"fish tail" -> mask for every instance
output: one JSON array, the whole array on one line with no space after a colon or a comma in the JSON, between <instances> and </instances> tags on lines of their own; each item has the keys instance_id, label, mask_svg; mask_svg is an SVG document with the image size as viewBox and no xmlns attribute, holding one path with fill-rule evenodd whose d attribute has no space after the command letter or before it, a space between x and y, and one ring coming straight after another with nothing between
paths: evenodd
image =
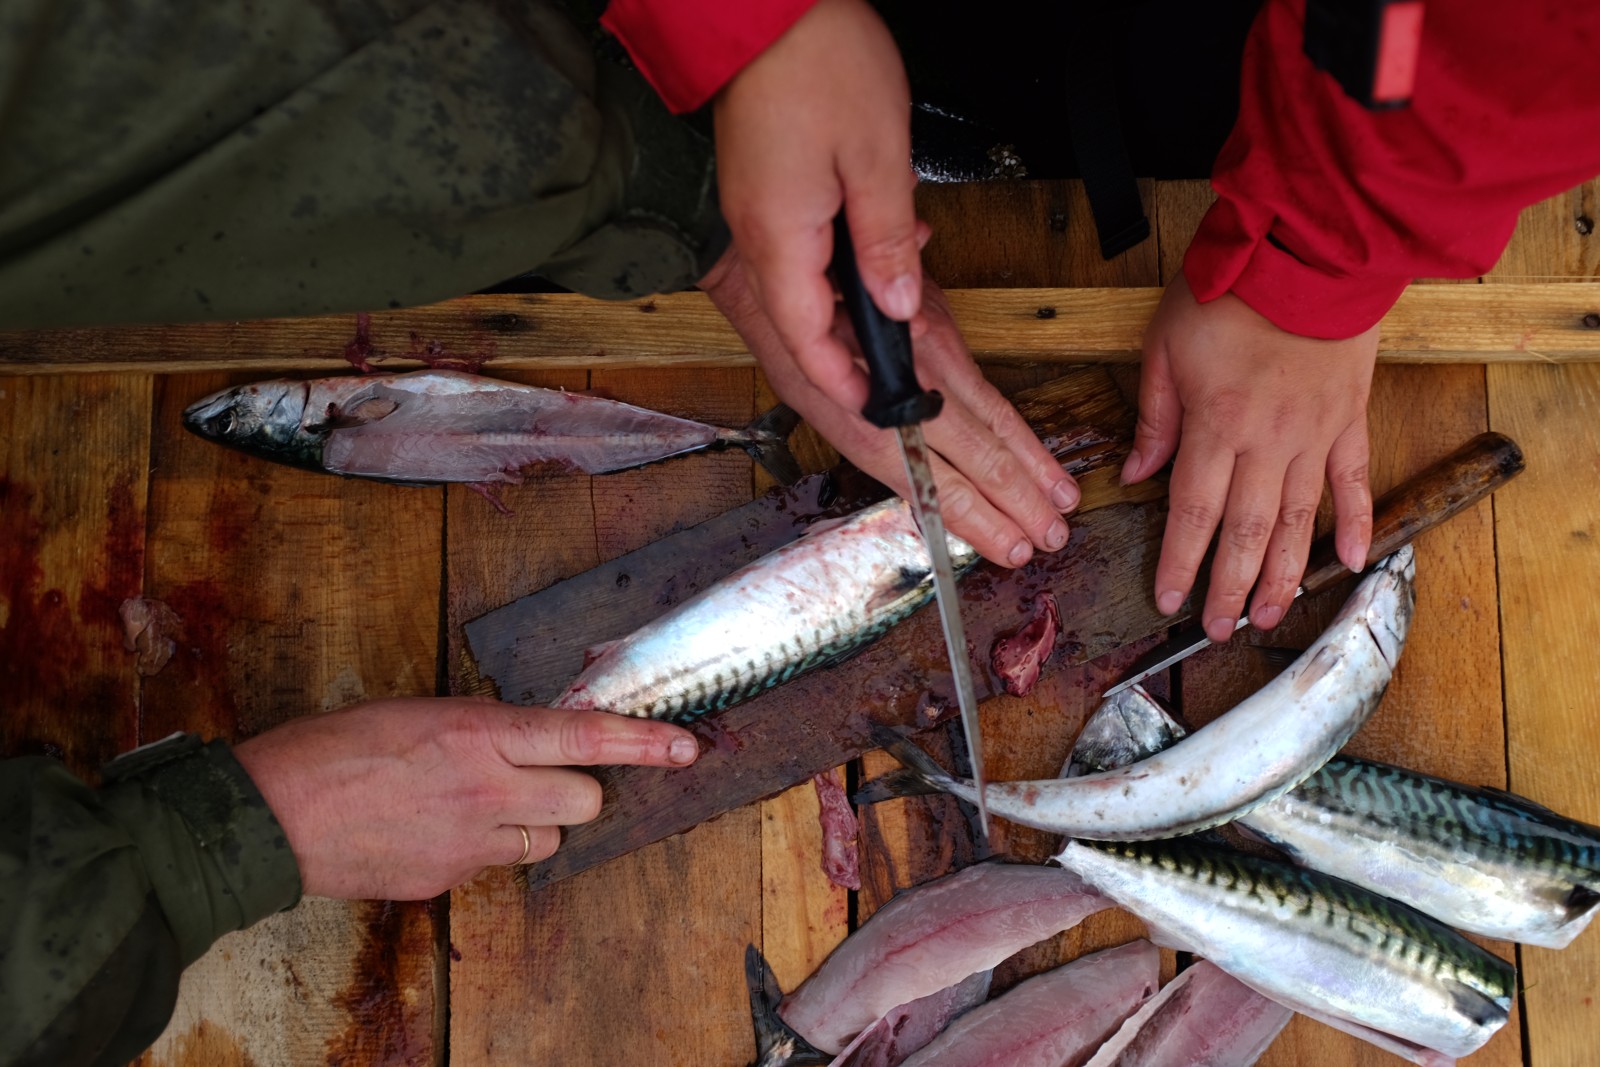
<instances>
[{"instance_id":1,"label":"fish tail","mask_svg":"<svg viewBox=\"0 0 1600 1067\"><path fill-rule=\"evenodd\" d=\"M745 971L757 1048L757 1057L750 1067L820 1067L831 1063L832 1057L818 1050L787 1025L777 1013L782 996L776 977L758 949L752 944L747 946L745 957Z\"/></svg>"},{"instance_id":2,"label":"fish tail","mask_svg":"<svg viewBox=\"0 0 1600 1067\"><path fill-rule=\"evenodd\" d=\"M893 731L876 725L873 731L874 741L903 764L903 768L866 783L851 797L854 804L873 803L895 797L922 795L949 792L955 783L951 775L936 763L928 753Z\"/></svg>"},{"instance_id":3,"label":"fish tail","mask_svg":"<svg viewBox=\"0 0 1600 1067\"><path fill-rule=\"evenodd\" d=\"M788 446L787 440L801 420L799 414L785 404L780 403L754 420L738 434L737 443L781 485L792 485L800 480L803 474L798 460Z\"/></svg>"}]
</instances>

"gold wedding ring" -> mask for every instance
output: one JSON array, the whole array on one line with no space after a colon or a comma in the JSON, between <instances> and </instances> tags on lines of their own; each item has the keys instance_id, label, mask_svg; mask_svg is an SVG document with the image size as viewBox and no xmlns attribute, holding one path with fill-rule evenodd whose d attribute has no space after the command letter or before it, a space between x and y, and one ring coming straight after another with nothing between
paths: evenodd
<instances>
[{"instance_id":1,"label":"gold wedding ring","mask_svg":"<svg viewBox=\"0 0 1600 1067\"><path fill-rule=\"evenodd\" d=\"M529 856L531 849L531 840L529 832L526 826L519 825L517 828L521 833L523 841L523 848L521 853L518 858L507 865L514 867L523 865Z\"/></svg>"}]
</instances>

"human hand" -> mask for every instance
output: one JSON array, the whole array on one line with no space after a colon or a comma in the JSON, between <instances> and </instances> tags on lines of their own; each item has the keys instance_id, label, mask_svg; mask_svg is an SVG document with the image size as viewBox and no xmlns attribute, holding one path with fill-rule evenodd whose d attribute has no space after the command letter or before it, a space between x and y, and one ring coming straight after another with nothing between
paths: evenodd
<instances>
[{"instance_id":1,"label":"human hand","mask_svg":"<svg viewBox=\"0 0 1600 1067\"><path fill-rule=\"evenodd\" d=\"M514 863L523 850L522 826L529 832L528 863L548 857L560 843L560 827L586 822L601 811L601 788L594 778L566 765L631 764L680 767L694 762L699 744L686 730L666 723L599 712L519 707L481 698L399 698L368 702L334 712L297 719L235 746L234 752L281 823L300 868L305 894L350 899L427 899L469 880L487 866Z\"/></svg>"},{"instance_id":2,"label":"human hand","mask_svg":"<svg viewBox=\"0 0 1600 1067\"><path fill-rule=\"evenodd\" d=\"M1037 548L1054 552L1065 545L1069 529L1060 515L1078 505L1079 487L1043 446L1011 404L984 379L961 338L941 291L928 281L923 296L924 329L916 331L914 361L921 387L940 390L944 397L942 413L925 424L944 521L949 531L969 541L985 557L1004 566L1021 566ZM739 332L777 393L843 454L870 475L904 495L909 490L895 432L872 427L859 413L861 405L842 405L808 378L756 301L738 251L731 248L699 285ZM848 323L841 311L833 321L842 338L848 337Z\"/></svg>"},{"instance_id":3,"label":"human hand","mask_svg":"<svg viewBox=\"0 0 1600 1067\"><path fill-rule=\"evenodd\" d=\"M912 189L909 88L896 46L885 26L865 0L819 0L783 36L749 64L718 95L714 107L720 206L749 270L752 289L800 371L826 398L851 411L861 410L867 396L868 379L834 331L834 295L825 273L831 261L833 217L846 205L860 274L876 305L893 320L912 321L923 301Z\"/></svg>"},{"instance_id":4,"label":"human hand","mask_svg":"<svg viewBox=\"0 0 1600 1067\"><path fill-rule=\"evenodd\" d=\"M1144 480L1177 454L1170 482L1168 519L1154 587L1159 610L1170 615L1182 604L1220 520L1221 532L1201 619L1212 641L1227 641L1254 584L1250 620L1260 630L1274 627L1286 611L1303 574L1326 471L1336 515L1335 541L1339 559L1354 572L1363 569L1371 540L1372 502L1369 488L1366 404L1377 351L1377 327L1345 340L1318 340L1284 332L1230 293L1205 304L1197 303L1181 273L1168 287L1146 333L1135 441L1122 473L1124 484Z\"/></svg>"}]
</instances>

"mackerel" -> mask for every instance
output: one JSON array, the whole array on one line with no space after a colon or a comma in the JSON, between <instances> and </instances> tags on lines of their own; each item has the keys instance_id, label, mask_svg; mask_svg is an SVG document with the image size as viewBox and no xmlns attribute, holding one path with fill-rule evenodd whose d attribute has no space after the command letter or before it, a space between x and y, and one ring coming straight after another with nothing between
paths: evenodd
<instances>
[{"instance_id":1,"label":"mackerel","mask_svg":"<svg viewBox=\"0 0 1600 1067\"><path fill-rule=\"evenodd\" d=\"M1414 605L1414 562L1408 545L1375 565L1317 641L1277 678L1218 719L1168 748L1127 766L1072 778L989 783L984 795L989 811L1014 822L1079 838L1102 840L1136 840L1186 834L1228 822L1289 791L1327 761L1370 716L1387 686L1404 644ZM971 782L951 776L911 743L886 735L879 739L907 768L870 784L857 795L866 801L941 790L972 802L977 794Z\"/></svg>"},{"instance_id":2,"label":"mackerel","mask_svg":"<svg viewBox=\"0 0 1600 1067\"><path fill-rule=\"evenodd\" d=\"M1550 948L1565 947L1592 921L1600 903L1600 829L1564 817L1525 798L1494 789L1479 789L1387 764L1337 755L1293 791L1239 819L1239 825L1285 852L1292 860L1404 902L1460 930ZM1136 686L1108 700L1087 722L1073 751L1069 769L1101 770L1131 762L1176 742L1185 732L1142 688Z\"/></svg>"},{"instance_id":3,"label":"mackerel","mask_svg":"<svg viewBox=\"0 0 1600 1067\"><path fill-rule=\"evenodd\" d=\"M797 481L801 471L784 440L799 418L782 404L739 431L681 418L600 397L536 387L458 371L428 370L407 373L259 381L219 391L193 403L183 412L184 427L206 439L288 465L341 475L412 484L520 482L527 469L546 466L597 474L626 469L693 452L738 447L748 452L784 485Z\"/></svg>"},{"instance_id":4,"label":"mackerel","mask_svg":"<svg viewBox=\"0 0 1600 1067\"><path fill-rule=\"evenodd\" d=\"M1159 988L1160 952L1149 941L1140 940L1084 956L1020 983L1000 997L959 1017L950 1027L905 1062L905 1067L1077 1067L1118 1030L1119 1025Z\"/></svg>"},{"instance_id":5,"label":"mackerel","mask_svg":"<svg viewBox=\"0 0 1600 1067\"><path fill-rule=\"evenodd\" d=\"M1200 954L1264 996L1428 1067L1442 1067L1480 1048L1506 1022L1515 986L1514 968L1449 928L1411 908L1318 872L1183 839L1132 843L1070 842L1055 860L1146 922L1156 943Z\"/></svg>"},{"instance_id":6,"label":"mackerel","mask_svg":"<svg viewBox=\"0 0 1600 1067\"><path fill-rule=\"evenodd\" d=\"M552 706L601 710L642 717L686 719L733 705L811 669L845 659L926 604L933 597L933 578L927 549L904 501L893 497L834 523L821 524L703 591L623 639L596 650L595 657ZM961 573L978 562L977 552L963 540L946 535L951 561Z\"/></svg>"},{"instance_id":7,"label":"mackerel","mask_svg":"<svg viewBox=\"0 0 1600 1067\"><path fill-rule=\"evenodd\" d=\"M1054 867L986 862L898 894L833 951L815 973L784 999L776 1012L784 1025L811 1047L834 1055L891 1010L945 990L971 975L988 970L1021 949L1076 925L1089 915L1110 906L1110 901L1088 889L1080 879ZM756 1011L758 1042L763 1031L762 1012Z\"/></svg>"}]
</instances>

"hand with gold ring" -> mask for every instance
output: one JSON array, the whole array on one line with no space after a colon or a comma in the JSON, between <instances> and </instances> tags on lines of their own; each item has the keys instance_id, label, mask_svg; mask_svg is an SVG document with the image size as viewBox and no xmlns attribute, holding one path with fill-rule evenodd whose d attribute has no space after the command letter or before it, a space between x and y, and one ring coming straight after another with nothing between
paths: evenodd
<instances>
[{"instance_id":1,"label":"hand with gold ring","mask_svg":"<svg viewBox=\"0 0 1600 1067\"><path fill-rule=\"evenodd\" d=\"M601 811L601 788L592 776L574 767L613 764L683 767L695 761L700 747L691 733L671 724L598 712L519 707L481 698L400 698L369 702L331 713L297 719L236 746L234 752L282 824L297 861L305 894L356 899L424 899L465 883L487 867L537 862L553 854L560 842L560 828L589 821Z\"/></svg>"}]
</instances>

